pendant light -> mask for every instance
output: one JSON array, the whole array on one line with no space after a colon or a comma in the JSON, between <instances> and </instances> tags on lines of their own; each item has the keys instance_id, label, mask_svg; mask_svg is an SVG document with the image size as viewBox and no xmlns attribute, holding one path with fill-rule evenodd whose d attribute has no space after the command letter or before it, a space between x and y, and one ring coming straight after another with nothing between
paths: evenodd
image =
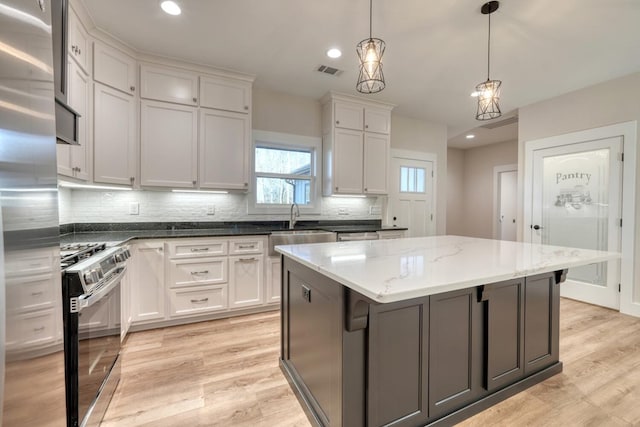
<instances>
[{"instance_id":1,"label":"pendant light","mask_svg":"<svg viewBox=\"0 0 640 427\"><path fill-rule=\"evenodd\" d=\"M383 73L381 60L385 50L385 43L382 39L372 37L372 0L370 0L370 34L368 39L364 39L357 45L356 50L360 63L360 67L358 80L356 86L358 92L370 94L382 91L385 87L385 82Z\"/></svg>"},{"instance_id":2,"label":"pendant light","mask_svg":"<svg viewBox=\"0 0 640 427\"><path fill-rule=\"evenodd\" d=\"M499 6L499 1L489 1L482 6L481 13L488 16L488 37L487 60L487 80L477 85L475 93L477 96L477 105L476 120L490 120L501 116L501 111L499 105L500 91L500 87L502 83L500 80L490 80L490 46L491 14L497 10Z\"/></svg>"}]
</instances>

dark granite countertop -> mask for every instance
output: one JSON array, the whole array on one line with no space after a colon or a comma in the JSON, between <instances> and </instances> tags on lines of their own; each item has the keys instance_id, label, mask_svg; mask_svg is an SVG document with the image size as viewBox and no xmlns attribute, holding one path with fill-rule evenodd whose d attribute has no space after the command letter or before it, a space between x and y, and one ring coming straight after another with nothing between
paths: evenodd
<instances>
[{"instance_id":1,"label":"dark granite countertop","mask_svg":"<svg viewBox=\"0 0 640 427\"><path fill-rule=\"evenodd\" d=\"M288 230L288 221L273 221L269 222L179 223L111 223L71 224L60 226L60 244L83 242L107 242L112 245L124 243L134 239L154 239L208 237L228 237L252 235L269 235L274 231ZM357 233L390 230L407 230L403 228L382 226L380 220L365 220L361 221L300 221L295 229L319 229L341 233L346 232Z\"/></svg>"}]
</instances>

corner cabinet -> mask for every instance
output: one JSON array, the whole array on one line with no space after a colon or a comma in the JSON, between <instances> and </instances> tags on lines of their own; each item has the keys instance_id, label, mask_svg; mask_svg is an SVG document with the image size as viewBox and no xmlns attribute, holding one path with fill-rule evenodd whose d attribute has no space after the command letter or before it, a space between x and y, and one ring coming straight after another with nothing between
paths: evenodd
<instances>
[{"instance_id":1,"label":"corner cabinet","mask_svg":"<svg viewBox=\"0 0 640 427\"><path fill-rule=\"evenodd\" d=\"M136 102L135 98L123 92L95 82L94 90L94 182L99 183L133 185L135 181L136 171Z\"/></svg>"},{"instance_id":2,"label":"corner cabinet","mask_svg":"<svg viewBox=\"0 0 640 427\"><path fill-rule=\"evenodd\" d=\"M374 195L387 194L390 148L391 111L394 106L390 104L369 101L354 97L331 92L322 99L323 109L323 153L324 161L323 194L327 196L334 194L355 194Z\"/></svg>"},{"instance_id":3,"label":"corner cabinet","mask_svg":"<svg viewBox=\"0 0 640 427\"><path fill-rule=\"evenodd\" d=\"M192 188L196 187L197 173L197 109L192 107L160 102L142 100L141 105L140 126L141 148L140 146L141 186L160 186L178 188Z\"/></svg>"}]
</instances>

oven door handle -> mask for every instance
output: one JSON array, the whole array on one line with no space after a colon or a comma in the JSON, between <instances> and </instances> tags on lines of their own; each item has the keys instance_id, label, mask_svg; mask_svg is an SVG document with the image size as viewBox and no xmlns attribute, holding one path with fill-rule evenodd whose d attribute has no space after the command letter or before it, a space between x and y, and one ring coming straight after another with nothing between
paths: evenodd
<instances>
[{"instance_id":1,"label":"oven door handle","mask_svg":"<svg viewBox=\"0 0 640 427\"><path fill-rule=\"evenodd\" d=\"M82 296L78 298L79 306L79 311L86 307L89 307L98 302L107 294L117 286L126 272L126 266L119 267L118 273L110 279L108 283L103 286L96 292L92 294L86 296Z\"/></svg>"}]
</instances>

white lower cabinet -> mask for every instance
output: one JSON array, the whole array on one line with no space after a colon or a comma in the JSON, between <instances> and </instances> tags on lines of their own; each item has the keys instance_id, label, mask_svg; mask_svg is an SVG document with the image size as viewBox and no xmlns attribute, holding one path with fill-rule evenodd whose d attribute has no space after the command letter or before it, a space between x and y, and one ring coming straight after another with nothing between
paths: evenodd
<instances>
[{"instance_id":1,"label":"white lower cabinet","mask_svg":"<svg viewBox=\"0 0 640 427\"><path fill-rule=\"evenodd\" d=\"M156 320L164 320L166 311L165 306L165 297L166 293L165 288L164 242L160 241L142 242L136 243L133 257L135 265L134 272L134 279L131 288L131 305L133 322L138 323Z\"/></svg>"},{"instance_id":2,"label":"white lower cabinet","mask_svg":"<svg viewBox=\"0 0 640 427\"><path fill-rule=\"evenodd\" d=\"M266 288L267 292L266 299L266 303L278 303L281 298L281 257L269 257L267 260L267 277Z\"/></svg>"},{"instance_id":3,"label":"white lower cabinet","mask_svg":"<svg viewBox=\"0 0 640 427\"><path fill-rule=\"evenodd\" d=\"M128 262L127 270L121 280L121 309L120 313L121 317L121 341L124 340L132 323L131 304L131 280L133 269L132 269L134 261L131 257Z\"/></svg>"},{"instance_id":4,"label":"white lower cabinet","mask_svg":"<svg viewBox=\"0 0 640 427\"><path fill-rule=\"evenodd\" d=\"M170 239L163 241L150 240L137 243L131 259L131 311L134 325L171 325L206 319L206 314L221 317L249 309L255 310L280 301L279 257L273 273L278 275L272 289L267 288L265 277L265 250L267 243L267 236L243 236L233 238L213 237Z\"/></svg>"},{"instance_id":5,"label":"white lower cabinet","mask_svg":"<svg viewBox=\"0 0 640 427\"><path fill-rule=\"evenodd\" d=\"M219 284L221 285L202 286L174 289L170 289L169 293L170 305L170 313L171 317L178 316L198 315L205 313L223 310L227 308L227 284Z\"/></svg>"},{"instance_id":6,"label":"white lower cabinet","mask_svg":"<svg viewBox=\"0 0 640 427\"><path fill-rule=\"evenodd\" d=\"M244 256L233 256L229 257L230 281L231 285L230 294L230 308L248 307L263 304L263 291L264 257L261 255L246 255Z\"/></svg>"}]
</instances>

